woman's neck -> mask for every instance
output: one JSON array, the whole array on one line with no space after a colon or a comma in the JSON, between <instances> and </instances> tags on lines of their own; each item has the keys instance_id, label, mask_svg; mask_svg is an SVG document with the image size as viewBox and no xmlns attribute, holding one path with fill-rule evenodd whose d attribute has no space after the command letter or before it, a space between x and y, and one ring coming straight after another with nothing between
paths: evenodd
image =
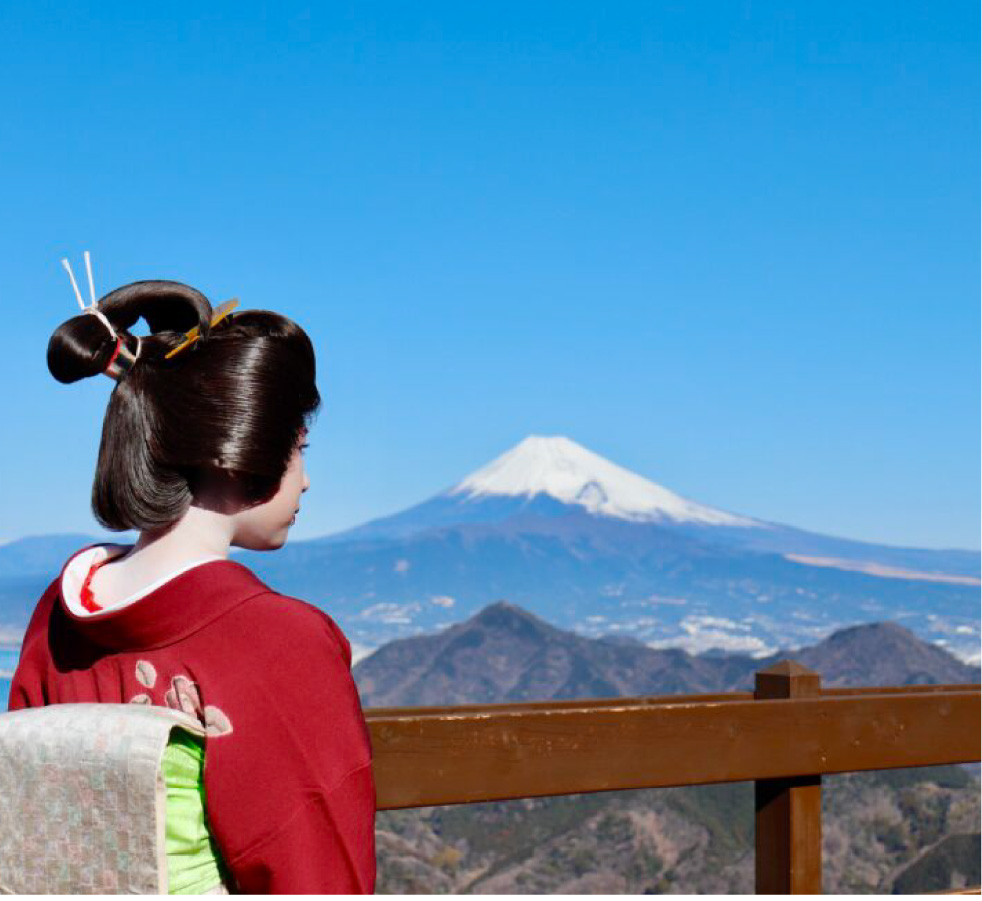
<instances>
[{"instance_id":1,"label":"woman's neck","mask_svg":"<svg viewBox=\"0 0 982 901\"><path fill-rule=\"evenodd\" d=\"M233 535L233 524L231 516L192 506L173 526L162 532L142 532L133 549L127 556L134 560L139 559L142 565L178 565L209 557L227 558Z\"/></svg>"}]
</instances>

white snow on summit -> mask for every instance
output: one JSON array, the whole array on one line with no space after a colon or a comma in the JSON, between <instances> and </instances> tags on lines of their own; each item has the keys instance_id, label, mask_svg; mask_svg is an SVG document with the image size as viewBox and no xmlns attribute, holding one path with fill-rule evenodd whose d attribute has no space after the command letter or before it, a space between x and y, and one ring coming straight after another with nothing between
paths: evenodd
<instances>
[{"instance_id":1,"label":"white snow on summit","mask_svg":"<svg viewBox=\"0 0 982 901\"><path fill-rule=\"evenodd\" d=\"M592 513L634 521L670 520L728 526L761 526L758 522L690 501L661 486L615 464L565 437L529 436L509 451L469 476L446 493L452 496L464 495L467 499L491 496L531 496L545 494L564 503L581 505Z\"/></svg>"}]
</instances>

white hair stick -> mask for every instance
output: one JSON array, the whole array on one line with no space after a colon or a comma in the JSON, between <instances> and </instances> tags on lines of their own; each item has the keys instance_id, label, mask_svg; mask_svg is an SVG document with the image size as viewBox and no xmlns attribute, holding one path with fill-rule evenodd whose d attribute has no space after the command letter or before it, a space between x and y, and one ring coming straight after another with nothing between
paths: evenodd
<instances>
[{"instance_id":1,"label":"white hair stick","mask_svg":"<svg viewBox=\"0 0 982 901\"><path fill-rule=\"evenodd\" d=\"M86 308L80 291L78 287L70 264L67 258L63 258L62 263L68 274L75 294L80 307L84 312Z\"/></svg>"},{"instance_id":2,"label":"white hair stick","mask_svg":"<svg viewBox=\"0 0 982 901\"><path fill-rule=\"evenodd\" d=\"M114 339L119 340L119 335L105 314L97 308L89 251L84 251L84 256L89 284L91 300L91 304L87 307L83 300L70 264L67 258L62 258L62 263L68 274L79 305L83 313L93 315L101 321Z\"/></svg>"},{"instance_id":3,"label":"white hair stick","mask_svg":"<svg viewBox=\"0 0 982 901\"><path fill-rule=\"evenodd\" d=\"M86 267L88 280L89 284L91 304L94 308L96 304L96 298L89 250L85 250L83 254Z\"/></svg>"}]
</instances>

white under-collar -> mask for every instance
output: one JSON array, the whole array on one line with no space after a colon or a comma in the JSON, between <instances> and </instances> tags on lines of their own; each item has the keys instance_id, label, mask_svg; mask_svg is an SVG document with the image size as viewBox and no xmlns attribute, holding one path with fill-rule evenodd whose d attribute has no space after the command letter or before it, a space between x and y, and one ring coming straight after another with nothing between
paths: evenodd
<instances>
[{"instance_id":1,"label":"white under-collar","mask_svg":"<svg viewBox=\"0 0 982 901\"><path fill-rule=\"evenodd\" d=\"M68 609L75 617L84 618L103 613L110 610L114 611L137 602L181 574L200 565L225 558L214 555L198 559L171 572L133 594L95 612L88 611L81 605L81 588L92 566L107 559L123 556L132 549L133 545L103 544L89 548L75 555L67 564L61 577L61 594Z\"/></svg>"}]
</instances>

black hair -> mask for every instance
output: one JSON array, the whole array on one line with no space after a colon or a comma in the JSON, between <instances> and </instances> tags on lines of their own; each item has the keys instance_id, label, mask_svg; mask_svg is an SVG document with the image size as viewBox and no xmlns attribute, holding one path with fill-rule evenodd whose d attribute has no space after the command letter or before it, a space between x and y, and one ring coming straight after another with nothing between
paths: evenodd
<instances>
[{"instance_id":1,"label":"black hair","mask_svg":"<svg viewBox=\"0 0 982 901\"><path fill-rule=\"evenodd\" d=\"M270 311L250 310L231 314L211 329L212 306L203 293L178 282L157 280L131 283L107 294L97 304L131 354L137 351L137 338L128 331L142 318L151 332L140 339L137 362L115 385L105 415L92 495L94 517L109 530L157 531L173 524L191 506L197 481L210 470L233 477L249 504L261 503L275 493L301 435L319 406L314 349L308 335L291 319ZM80 314L59 325L50 339L47 356L49 370L58 381L68 383L103 373L117 349L117 341L95 315ZM186 331L198 326L202 337L167 360L166 354L181 345Z\"/></svg>"}]
</instances>

